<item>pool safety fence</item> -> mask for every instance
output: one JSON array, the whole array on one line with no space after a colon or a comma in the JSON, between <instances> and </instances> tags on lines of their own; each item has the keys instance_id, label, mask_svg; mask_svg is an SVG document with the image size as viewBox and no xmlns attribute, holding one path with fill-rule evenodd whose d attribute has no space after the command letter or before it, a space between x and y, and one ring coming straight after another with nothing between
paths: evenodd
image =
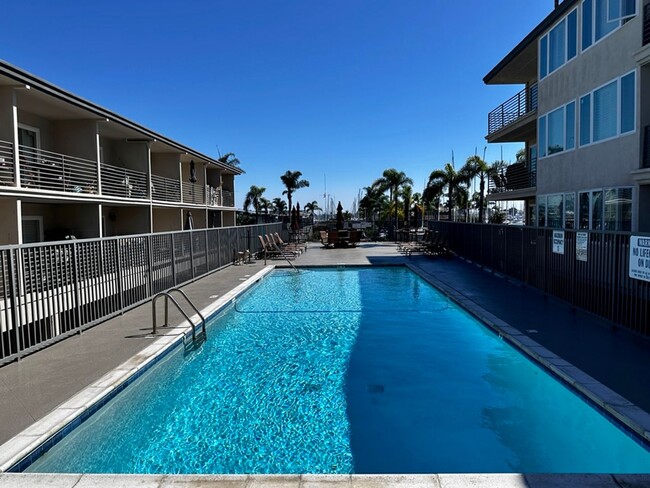
<instances>
[{"instance_id":1,"label":"pool safety fence","mask_svg":"<svg viewBox=\"0 0 650 488\"><path fill-rule=\"evenodd\" d=\"M441 233L449 248L458 255L491 269L509 276L582 309L586 310L643 335L650 335L650 282L629 277L630 233L601 231L591 231L498 225L431 221L428 227ZM554 250L553 231L564 231L564 240L561 248L562 254ZM586 244L583 237L579 233L587 233Z\"/></svg>"},{"instance_id":2,"label":"pool safety fence","mask_svg":"<svg viewBox=\"0 0 650 488\"><path fill-rule=\"evenodd\" d=\"M280 223L254 225L96 239L73 240L27 245L0 247L0 364L11 361L98 323L150 299L158 293L194 280L237 261L239 255L247 250L255 253L257 235L282 231Z\"/></svg>"}]
</instances>

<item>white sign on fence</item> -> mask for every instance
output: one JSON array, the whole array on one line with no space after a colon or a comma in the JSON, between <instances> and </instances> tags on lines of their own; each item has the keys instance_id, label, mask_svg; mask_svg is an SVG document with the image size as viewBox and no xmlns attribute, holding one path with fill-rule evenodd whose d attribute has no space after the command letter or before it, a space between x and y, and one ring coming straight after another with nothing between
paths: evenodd
<instances>
[{"instance_id":1,"label":"white sign on fence","mask_svg":"<svg viewBox=\"0 0 650 488\"><path fill-rule=\"evenodd\" d=\"M640 280L650 281L650 237L632 236L630 238L629 277Z\"/></svg>"},{"instance_id":2,"label":"white sign on fence","mask_svg":"<svg viewBox=\"0 0 650 488\"><path fill-rule=\"evenodd\" d=\"M564 231L553 231L553 253L564 254L564 244L565 236Z\"/></svg>"},{"instance_id":3,"label":"white sign on fence","mask_svg":"<svg viewBox=\"0 0 650 488\"><path fill-rule=\"evenodd\" d=\"M586 232L576 232L576 260L587 262L588 258L588 248L589 234Z\"/></svg>"}]
</instances>

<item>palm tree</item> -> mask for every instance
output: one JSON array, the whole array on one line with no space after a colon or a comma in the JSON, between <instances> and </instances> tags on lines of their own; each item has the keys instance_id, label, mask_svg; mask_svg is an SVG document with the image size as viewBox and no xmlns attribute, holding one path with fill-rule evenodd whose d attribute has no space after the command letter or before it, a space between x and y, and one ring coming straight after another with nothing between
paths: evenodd
<instances>
[{"instance_id":1,"label":"palm tree","mask_svg":"<svg viewBox=\"0 0 650 488\"><path fill-rule=\"evenodd\" d=\"M408 185L404 185L400 191L400 196L402 197L403 211L403 218L406 226L410 227L411 223L410 215L411 211L411 206L413 195L412 186Z\"/></svg>"},{"instance_id":2,"label":"palm tree","mask_svg":"<svg viewBox=\"0 0 650 488\"><path fill-rule=\"evenodd\" d=\"M292 198L293 192L300 188L309 187L309 181L300 179L303 174L299 171L291 171L287 170L285 174L280 177L282 182L287 189L281 193L284 195L287 195L288 205L289 210L293 209L292 208Z\"/></svg>"},{"instance_id":3,"label":"palm tree","mask_svg":"<svg viewBox=\"0 0 650 488\"><path fill-rule=\"evenodd\" d=\"M428 183L424 191L427 201L432 201L437 195L441 195L446 187L447 191L448 203L448 210L449 220L452 220L453 210L454 206L458 201L463 188L467 194L467 190L462 187L471 179L465 166L457 172L451 163L447 163L443 170L435 170L430 174Z\"/></svg>"},{"instance_id":4,"label":"palm tree","mask_svg":"<svg viewBox=\"0 0 650 488\"><path fill-rule=\"evenodd\" d=\"M470 175L470 179L477 177L479 177L480 183L478 203L479 209L479 222L484 224L484 206L485 186L486 180L489 176L490 172L490 166L482 159L476 155L468 158L464 167L468 175Z\"/></svg>"},{"instance_id":5,"label":"palm tree","mask_svg":"<svg viewBox=\"0 0 650 488\"><path fill-rule=\"evenodd\" d=\"M268 217L269 213L272 209L273 205L271 201L261 196L260 201L260 209L264 211L265 218L266 217ZM265 221L268 222L268 219Z\"/></svg>"},{"instance_id":6,"label":"palm tree","mask_svg":"<svg viewBox=\"0 0 650 488\"><path fill-rule=\"evenodd\" d=\"M312 226L314 222L314 215L316 211L321 210L319 206L317 201L313 201L304 205L304 212L305 212L311 216Z\"/></svg>"},{"instance_id":7,"label":"palm tree","mask_svg":"<svg viewBox=\"0 0 650 488\"><path fill-rule=\"evenodd\" d=\"M218 158L217 159L218 162L222 164L238 167L240 163L240 161L236 158L234 153L229 152Z\"/></svg>"},{"instance_id":8,"label":"palm tree","mask_svg":"<svg viewBox=\"0 0 650 488\"><path fill-rule=\"evenodd\" d=\"M267 188L262 187L258 187L254 185L251 185L250 189L245 197L244 204L244 211L248 213L248 207L252 205L255 211L255 219L257 224L259 211L262 207L262 196L266 189Z\"/></svg>"},{"instance_id":9,"label":"palm tree","mask_svg":"<svg viewBox=\"0 0 650 488\"><path fill-rule=\"evenodd\" d=\"M381 178L378 180L384 189L390 191L390 199L393 203L395 220L395 231L398 227L398 203L399 187L406 185L412 185L413 183L412 179L406 176L405 172L398 172L396 169L392 168L384 171Z\"/></svg>"},{"instance_id":10,"label":"palm tree","mask_svg":"<svg viewBox=\"0 0 650 488\"><path fill-rule=\"evenodd\" d=\"M273 206L274 206L278 216L279 217L283 215L287 212L287 203L282 199L278 197L277 197L272 200Z\"/></svg>"},{"instance_id":11,"label":"palm tree","mask_svg":"<svg viewBox=\"0 0 650 488\"><path fill-rule=\"evenodd\" d=\"M377 180L372 186L363 188L366 192L365 196L359 201L359 208L364 210L366 220L370 219L374 227L374 215L378 212L386 205L386 197L383 189L380 183Z\"/></svg>"}]
</instances>

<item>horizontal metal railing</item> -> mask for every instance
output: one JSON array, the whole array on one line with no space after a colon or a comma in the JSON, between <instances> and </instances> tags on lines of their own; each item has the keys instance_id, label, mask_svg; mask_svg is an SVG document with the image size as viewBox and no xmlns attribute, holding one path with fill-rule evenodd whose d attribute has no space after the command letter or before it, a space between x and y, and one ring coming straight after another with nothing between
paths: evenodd
<instances>
[{"instance_id":1,"label":"horizontal metal railing","mask_svg":"<svg viewBox=\"0 0 650 488\"><path fill-rule=\"evenodd\" d=\"M536 171L532 171L526 161L509 165L502 170L489 176L488 181L488 193L492 194L506 192L510 191L527 189L536 187Z\"/></svg>"},{"instance_id":2,"label":"horizontal metal railing","mask_svg":"<svg viewBox=\"0 0 650 488\"><path fill-rule=\"evenodd\" d=\"M172 202L181 202L181 182L178 180L151 174L152 192L152 199L154 200Z\"/></svg>"},{"instance_id":3,"label":"horizontal metal railing","mask_svg":"<svg viewBox=\"0 0 650 488\"><path fill-rule=\"evenodd\" d=\"M5 141L0 141L0 185L14 185L15 181L14 164L13 143Z\"/></svg>"},{"instance_id":4,"label":"horizontal metal railing","mask_svg":"<svg viewBox=\"0 0 650 488\"><path fill-rule=\"evenodd\" d=\"M54 243L0 247L0 364L16 359L100 322L126 309L144 302L160 292L175 287L233 263L239 252L257 250L257 236L282 231L282 223L129 236L103 239L74 240Z\"/></svg>"},{"instance_id":5,"label":"horizontal metal railing","mask_svg":"<svg viewBox=\"0 0 650 488\"><path fill-rule=\"evenodd\" d=\"M564 230L564 254L553 253L553 229L545 228L432 221L428 226L441 232L450 249L459 255L512 277L580 308L584 309L641 334L650 335L650 282L629 278L628 271L630 244L630 234L599 231L586 231ZM587 232L587 250L582 259L577 259L576 242L578 232Z\"/></svg>"},{"instance_id":6,"label":"horizontal metal railing","mask_svg":"<svg viewBox=\"0 0 650 488\"><path fill-rule=\"evenodd\" d=\"M533 83L512 97L488 114L488 134L492 134L500 130L524 116L537 110L538 94L537 83Z\"/></svg>"},{"instance_id":7,"label":"horizontal metal railing","mask_svg":"<svg viewBox=\"0 0 650 488\"><path fill-rule=\"evenodd\" d=\"M19 145L20 180L21 186L26 188L71 193L83 193L92 194L98 192L97 181L97 162L72 156L34 148L27 146Z\"/></svg>"},{"instance_id":8,"label":"horizontal metal railing","mask_svg":"<svg viewBox=\"0 0 650 488\"><path fill-rule=\"evenodd\" d=\"M234 198L234 193L230 191L223 190L222 193L222 206L225 207L235 207Z\"/></svg>"},{"instance_id":9,"label":"horizontal metal railing","mask_svg":"<svg viewBox=\"0 0 650 488\"><path fill-rule=\"evenodd\" d=\"M147 174L143 172L127 168L119 167L107 164L101 164L101 180L102 194L104 195L134 199L148 199L149 195L147 188Z\"/></svg>"},{"instance_id":10,"label":"horizontal metal railing","mask_svg":"<svg viewBox=\"0 0 650 488\"><path fill-rule=\"evenodd\" d=\"M190 204L203 205L206 203L205 196L205 188L202 184L187 182L181 182L182 194L182 202Z\"/></svg>"}]
</instances>

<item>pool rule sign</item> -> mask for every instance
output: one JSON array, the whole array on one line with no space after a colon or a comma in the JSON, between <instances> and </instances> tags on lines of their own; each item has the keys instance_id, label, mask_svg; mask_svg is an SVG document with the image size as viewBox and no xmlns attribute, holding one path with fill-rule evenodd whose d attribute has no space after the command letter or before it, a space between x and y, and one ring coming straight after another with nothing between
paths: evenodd
<instances>
[{"instance_id":1,"label":"pool rule sign","mask_svg":"<svg viewBox=\"0 0 650 488\"><path fill-rule=\"evenodd\" d=\"M650 281L650 237L630 236L629 276L632 278L646 281Z\"/></svg>"}]
</instances>

